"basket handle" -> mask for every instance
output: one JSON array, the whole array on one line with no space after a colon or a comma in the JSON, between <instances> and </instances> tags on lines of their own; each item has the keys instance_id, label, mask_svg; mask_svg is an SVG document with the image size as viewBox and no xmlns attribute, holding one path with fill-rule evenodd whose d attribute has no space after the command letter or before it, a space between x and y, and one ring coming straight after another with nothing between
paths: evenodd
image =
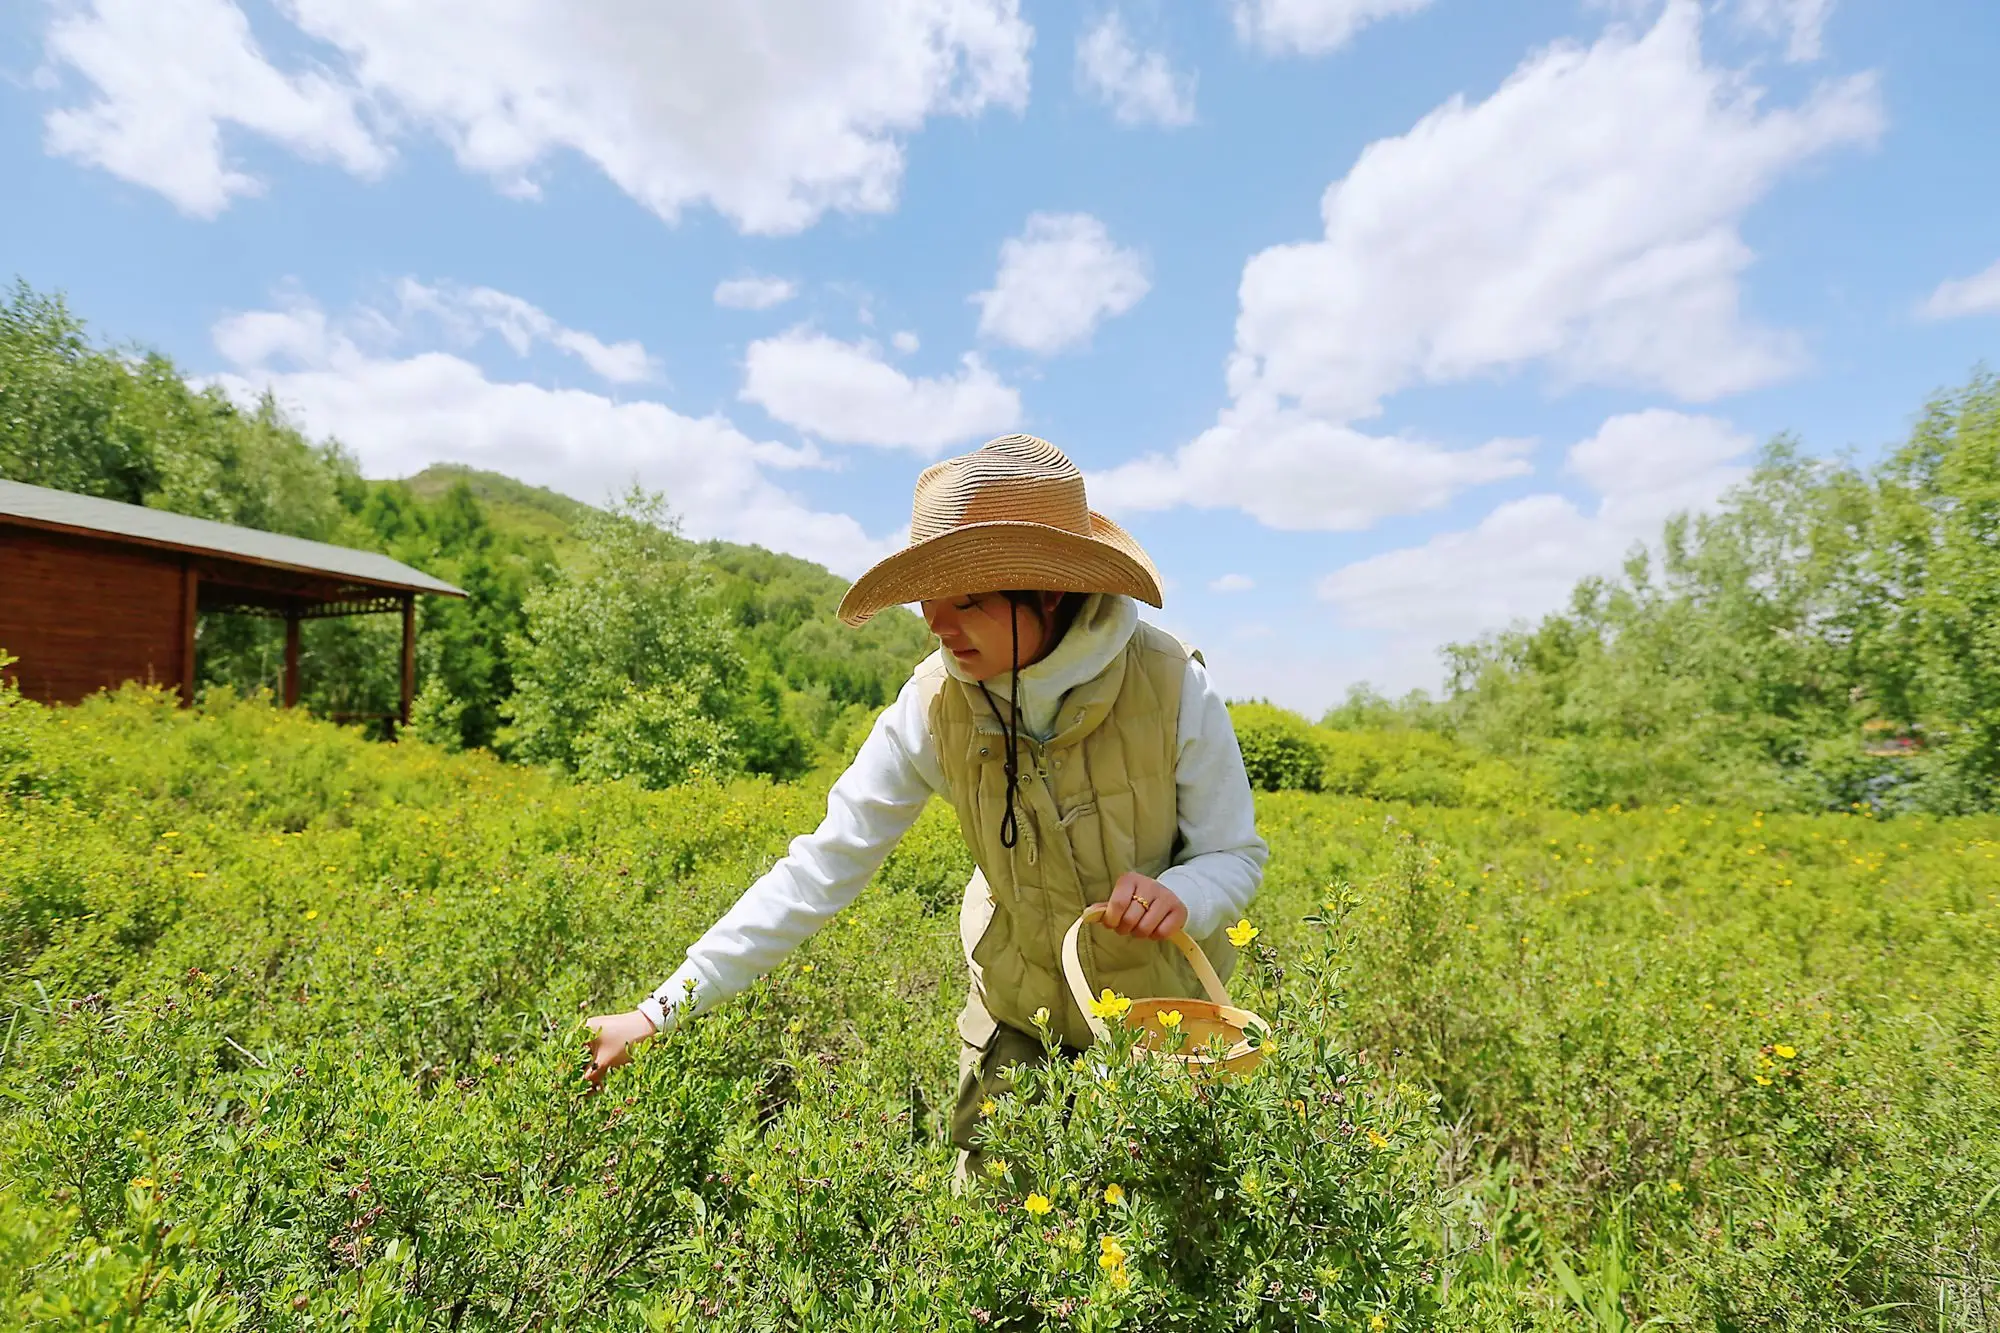
<instances>
[{"instance_id":1,"label":"basket handle","mask_svg":"<svg viewBox=\"0 0 2000 1333\"><path fill-rule=\"evenodd\" d=\"M1086 922L1101 921L1107 908L1102 902L1087 906L1065 935L1062 947L1063 970L1074 1000L1096 1038L1109 1041L1110 1027L1091 1010L1092 993L1079 961L1078 946L1079 932ZM1213 1004L1228 1006L1231 1002L1223 983L1198 943L1182 929L1169 938L1191 965Z\"/></svg>"}]
</instances>

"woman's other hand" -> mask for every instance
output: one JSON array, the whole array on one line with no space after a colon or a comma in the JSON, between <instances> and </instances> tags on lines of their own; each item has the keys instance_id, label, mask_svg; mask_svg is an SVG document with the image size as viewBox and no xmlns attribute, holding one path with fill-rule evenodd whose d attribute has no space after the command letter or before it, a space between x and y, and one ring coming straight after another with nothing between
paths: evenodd
<instances>
[{"instance_id":1,"label":"woman's other hand","mask_svg":"<svg viewBox=\"0 0 2000 1333\"><path fill-rule=\"evenodd\" d=\"M654 1035L655 1029L650 1019L642 1012L635 1010L626 1013L594 1016L585 1021L593 1034L587 1048L592 1062L584 1077L595 1088L600 1088L606 1072L631 1061L633 1048Z\"/></svg>"},{"instance_id":2,"label":"woman's other hand","mask_svg":"<svg viewBox=\"0 0 2000 1333\"><path fill-rule=\"evenodd\" d=\"M1188 916L1186 905L1173 891L1156 880L1129 870L1119 877L1106 904L1103 923L1119 933L1134 937L1165 940L1183 928Z\"/></svg>"}]
</instances>

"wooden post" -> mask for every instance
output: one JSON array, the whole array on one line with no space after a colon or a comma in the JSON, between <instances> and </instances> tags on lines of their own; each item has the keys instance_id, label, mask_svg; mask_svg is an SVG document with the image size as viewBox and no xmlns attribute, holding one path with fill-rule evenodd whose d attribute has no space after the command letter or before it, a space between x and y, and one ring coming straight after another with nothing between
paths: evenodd
<instances>
[{"instance_id":1,"label":"wooden post","mask_svg":"<svg viewBox=\"0 0 2000 1333\"><path fill-rule=\"evenodd\" d=\"M199 575L191 562L184 561L182 568L182 588L180 674L179 687L182 707L189 707L194 703L196 678L196 636Z\"/></svg>"},{"instance_id":2,"label":"wooden post","mask_svg":"<svg viewBox=\"0 0 2000 1333\"><path fill-rule=\"evenodd\" d=\"M410 724L415 684L415 594L406 592L402 599L402 639L399 729Z\"/></svg>"},{"instance_id":3,"label":"wooden post","mask_svg":"<svg viewBox=\"0 0 2000 1333\"><path fill-rule=\"evenodd\" d=\"M286 708L296 707L299 695L300 639L300 617L296 605L287 607L284 659L283 703Z\"/></svg>"}]
</instances>

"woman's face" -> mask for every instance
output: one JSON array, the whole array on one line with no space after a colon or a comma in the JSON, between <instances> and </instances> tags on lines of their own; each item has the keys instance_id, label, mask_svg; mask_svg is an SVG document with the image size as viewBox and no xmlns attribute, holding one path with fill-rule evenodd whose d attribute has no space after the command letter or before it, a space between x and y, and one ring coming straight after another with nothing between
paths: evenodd
<instances>
[{"instance_id":1,"label":"woman's face","mask_svg":"<svg viewBox=\"0 0 2000 1333\"><path fill-rule=\"evenodd\" d=\"M929 626L966 676L981 682L1007 673L1013 663L1014 633L1018 628L1019 665L1024 668L1039 660L1053 647L1047 627L1062 596L1060 592L1043 592L1040 617L1032 604L1015 605L997 591L921 602L922 612Z\"/></svg>"}]
</instances>

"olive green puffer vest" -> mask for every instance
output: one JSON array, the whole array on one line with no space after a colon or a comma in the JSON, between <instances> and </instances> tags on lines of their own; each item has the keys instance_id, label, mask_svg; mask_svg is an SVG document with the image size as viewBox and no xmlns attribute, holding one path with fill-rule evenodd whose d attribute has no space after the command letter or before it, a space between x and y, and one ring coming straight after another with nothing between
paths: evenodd
<instances>
[{"instance_id":1,"label":"olive green puffer vest","mask_svg":"<svg viewBox=\"0 0 2000 1333\"><path fill-rule=\"evenodd\" d=\"M964 1041L983 1047L998 1022L1031 1031L1036 1010L1046 1007L1056 1034L1070 1047L1088 1047L1092 1036L1062 977L1061 938L1087 904L1108 900L1119 876L1130 869L1155 878L1172 863L1179 848L1175 773L1180 695L1189 650L1170 634L1139 622L1128 644L1095 678L1066 692L1057 711L1056 733L1045 743L1020 734L1015 847L1002 846L999 833L1005 805L1004 742L1000 721L977 688L951 677L937 654L919 667L932 740L968 847L978 867L966 888L960 931L971 974L971 994L957 1024ZM1129 997L1201 995L1201 985L1177 950L1165 942L1133 939L1091 926L1080 935L1080 960L1091 984ZM1233 950L1220 930L1200 943L1222 976L1233 968ZM1004 711L1008 702L996 691L993 704Z\"/></svg>"}]
</instances>

